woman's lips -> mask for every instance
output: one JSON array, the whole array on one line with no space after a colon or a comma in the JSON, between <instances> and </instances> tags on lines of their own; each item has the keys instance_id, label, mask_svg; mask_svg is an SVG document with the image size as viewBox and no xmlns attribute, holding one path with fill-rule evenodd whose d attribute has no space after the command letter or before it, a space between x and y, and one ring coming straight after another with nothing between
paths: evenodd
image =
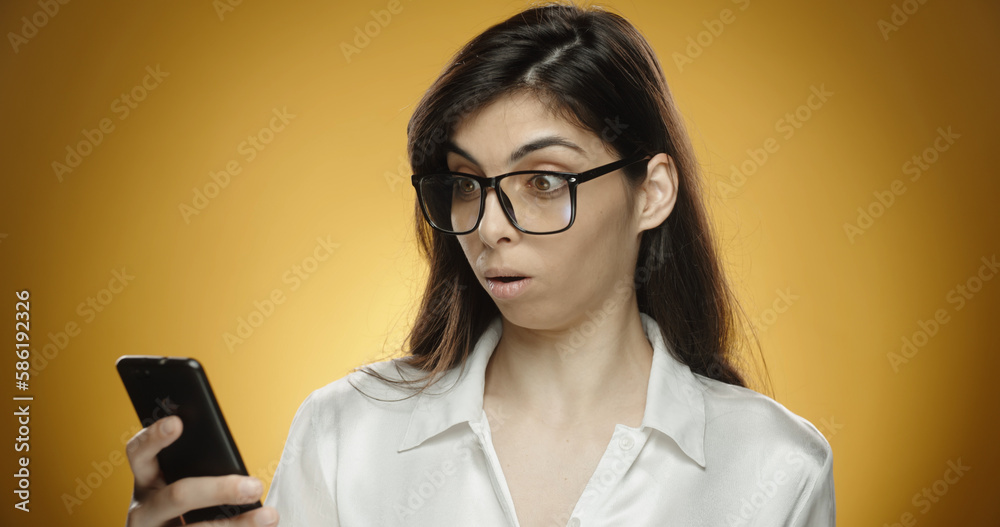
<instances>
[{"instance_id":1,"label":"woman's lips","mask_svg":"<svg viewBox=\"0 0 1000 527\"><path fill-rule=\"evenodd\" d=\"M510 299L515 297L522 293L531 281L531 277L521 277L512 281L510 277L502 277L509 281L500 280L500 277L486 279L491 293L495 298L502 299Z\"/></svg>"}]
</instances>

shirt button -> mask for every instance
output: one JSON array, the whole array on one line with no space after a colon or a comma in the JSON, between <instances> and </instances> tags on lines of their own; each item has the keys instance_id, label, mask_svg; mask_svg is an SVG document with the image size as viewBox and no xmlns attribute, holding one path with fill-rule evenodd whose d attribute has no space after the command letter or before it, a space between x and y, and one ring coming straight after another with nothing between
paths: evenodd
<instances>
[{"instance_id":1,"label":"shirt button","mask_svg":"<svg viewBox=\"0 0 1000 527\"><path fill-rule=\"evenodd\" d=\"M619 439L619 445L621 449L626 450L630 450L634 445L634 440L630 435L626 435Z\"/></svg>"},{"instance_id":2,"label":"shirt button","mask_svg":"<svg viewBox=\"0 0 1000 527\"><path fill-rule=\"evenodd\" d=\"M579 527L581 523L580 519L576 517L572 517L568 524L568 527Z\"/></svg>"}]
</instances>

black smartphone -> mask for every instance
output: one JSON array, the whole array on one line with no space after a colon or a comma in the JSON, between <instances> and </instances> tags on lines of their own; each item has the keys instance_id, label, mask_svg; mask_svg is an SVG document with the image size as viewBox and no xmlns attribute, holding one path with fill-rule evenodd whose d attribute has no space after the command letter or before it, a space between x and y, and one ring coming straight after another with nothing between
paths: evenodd
<instances>
[{"instance_id":1,"label":"black smartphone","mask_svg":"<svg viewBox=\"0 0 1000 527\"><path fill-rule=\"evenodd\" d=\"M170 484L182 478L196 476L217 476L233 474L248 475L243 462L203 368L194 358L135 355L123 355L116 360L116 367L142 425L146 427L165 416L176 415L183 421L182 435L158 453L157 458L166 483ZM229 518L263 506L259 500L255 503L214 506L193 510L182 515L185 524L201 521Z\"/></svg>"}]
</instances>

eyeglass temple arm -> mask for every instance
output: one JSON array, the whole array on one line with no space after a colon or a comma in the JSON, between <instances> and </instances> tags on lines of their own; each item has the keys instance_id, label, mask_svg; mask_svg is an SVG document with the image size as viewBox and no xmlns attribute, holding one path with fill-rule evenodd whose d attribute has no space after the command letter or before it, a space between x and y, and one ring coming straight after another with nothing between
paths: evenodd
<instances>
[{"instance_id":1,"label":"eyeglass temple arm","mask_svg":"<svg viewBox=\"0 0 1000 527\"><path fill-rule=\"evenodd\" d=\"M578 177L578 184L602 175L649 158L652 156L644 153L639 153L628 158L624 158L616 162L580 173Z\"/></svg>"}]
</instances>

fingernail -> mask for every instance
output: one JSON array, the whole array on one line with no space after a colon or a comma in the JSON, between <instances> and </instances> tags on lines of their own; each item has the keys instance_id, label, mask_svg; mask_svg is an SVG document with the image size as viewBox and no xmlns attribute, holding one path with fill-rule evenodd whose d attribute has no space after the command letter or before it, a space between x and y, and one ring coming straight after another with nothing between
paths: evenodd
<instances>
[{"instance_id":1,"label":"fingernail","mask_svg":"<svg viewBox=\"0 0 1000 527\"><path fill-rule=\"evenodd\" d=\"M269 508L264 508L256 517L256 521L257 525L262 526L268 526L273 525L277 522L276 510Z\"/></svg>"},{"instance_id":2,"label":"fingernail","mask_svg":"<svg viewBox=\"0 0 1000 527\"><path fill-rule=\"evenodd\" d=\"M243 480L240 485L240 491L244 500L247 501L251 501L257 498L262 491L262 483L259 479L251 477L251 478Z\"/></svg>"},{"instance_id":3,"label":"fingernail","mask_svg":"<svg viewBox=\"0 0 1000 527\"><path fill-rule=\"evenodd\" d=\"M169 435L173 430L175 425L173 419L167 418L161 420L160 428L161 432L165 435Z\"/></svg>"}]
</instances>

